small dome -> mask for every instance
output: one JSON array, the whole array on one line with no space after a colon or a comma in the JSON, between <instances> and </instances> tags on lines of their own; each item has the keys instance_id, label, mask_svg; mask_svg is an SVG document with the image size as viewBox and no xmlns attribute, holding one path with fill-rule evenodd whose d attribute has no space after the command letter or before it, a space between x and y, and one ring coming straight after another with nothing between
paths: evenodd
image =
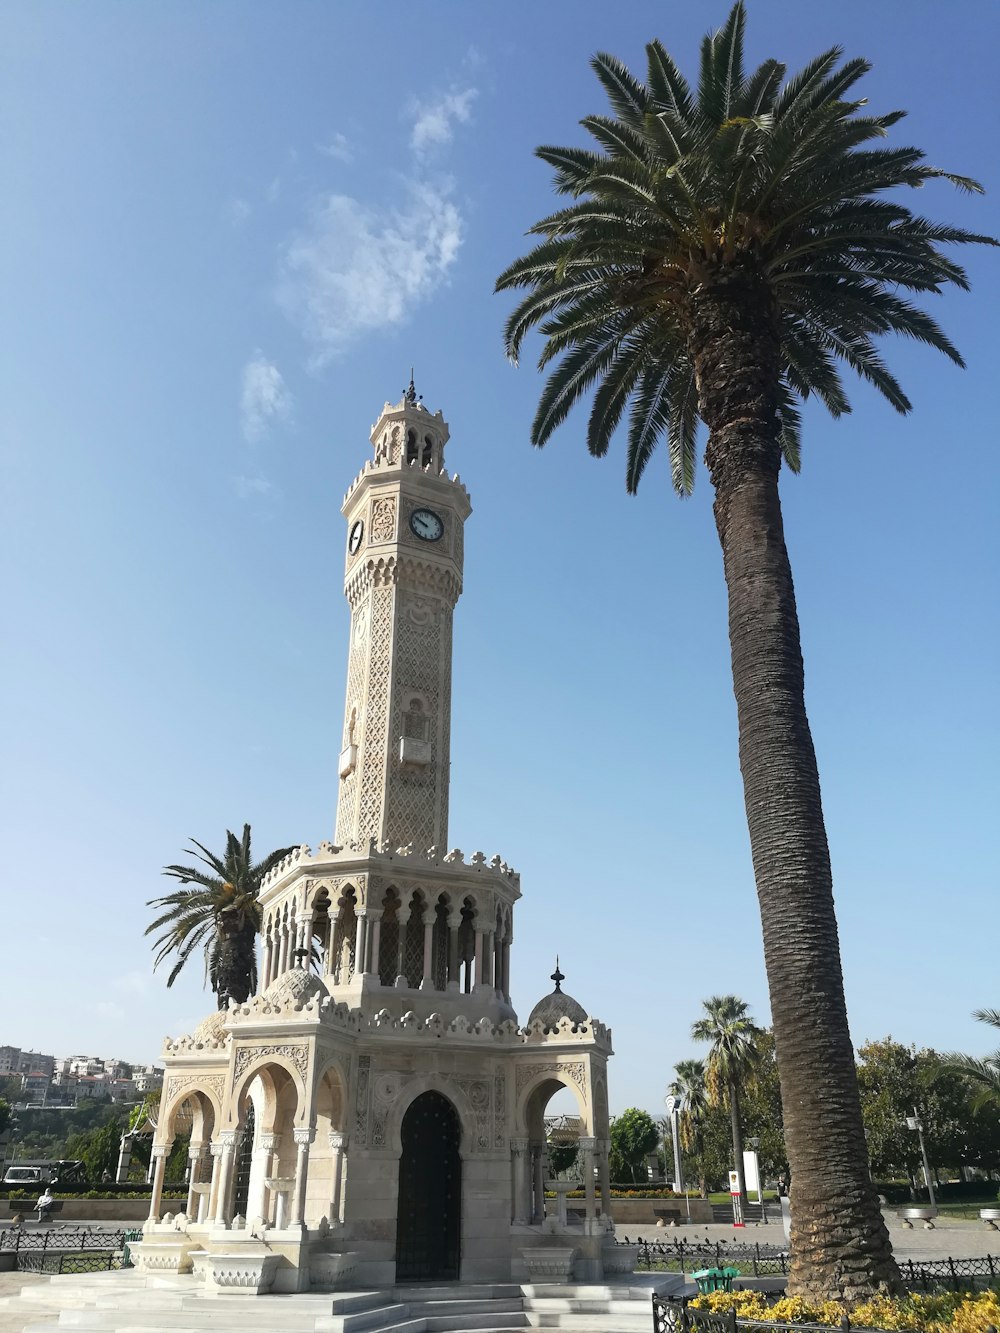
<instances>
[{"instance_id":1,"label":"small dome","mask_svg":"<svg viewBox=\"0 0 1000 1333\"><path fill-rule=\"evenodd\" d=\"M229 1017L228 1013L224 1010L216 1010L207 1016L196 1028L193 1034L195 1040L207 1045L221 1042L226 1038L225 1026Z\"/></svg>"},{"instance_id":2,"label":"small dome","mask_svg":"<svg viewBox=\"0 0 1000 1333\"><path fill-rule=\"evenodd\" d=\"M264 998L272 1004L298 1006L304 1006L308 1001L328 993L325 987L318 977L300 968L293 968L278 976L270 985L264 993Z\"/></svg>"},{"instance_id":3,"label":"small dome","mask_svg":"<svg viewBox=\"0 0 1000 1333\"><path fill-rule=\"evenodd\" d=\"M528 1026L540 1020L546 1028L555 1028L563 1018L568 1018L573 1024L578 1025L587 1022L588 1013L578 1001L561 990L561 983L565 978L560 970L557 957L556 969L551 978L555 983L555 989L539 1001L532 1010L528 1020Z\"/></svg>"}]
</instances>

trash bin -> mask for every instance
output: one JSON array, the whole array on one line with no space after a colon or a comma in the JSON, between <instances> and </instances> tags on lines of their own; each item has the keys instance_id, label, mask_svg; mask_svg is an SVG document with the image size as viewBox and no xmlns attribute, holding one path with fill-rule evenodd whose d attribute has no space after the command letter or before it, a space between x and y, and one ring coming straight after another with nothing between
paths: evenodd
<instances>
[{"instance_id":1,"label":"trash bin","mask_svg":"<svg viewBox=\"0 0 1000 1333\"><path fill-rule=\"evenodd\" d=\"M725 1269L715 1268L697 1271L692 1274L700 1294L707 1294L717 1291L731 1292L734 1278L740 1276L740 1269L728 1265Z\"/></svg>"},{"instance_id":2,"label":"trash bin","mask_svg":"<svg viewBox=\"0 0 1000 1333\"><path fill-rule=\"evenodd\" d=\"M123 1234L122 1268L130 1268L133 1266L130 1253L130 1242L138 1242L142 1240L143 1233L141 1227L127 1230Z\"/></svg>"}]
</instances>

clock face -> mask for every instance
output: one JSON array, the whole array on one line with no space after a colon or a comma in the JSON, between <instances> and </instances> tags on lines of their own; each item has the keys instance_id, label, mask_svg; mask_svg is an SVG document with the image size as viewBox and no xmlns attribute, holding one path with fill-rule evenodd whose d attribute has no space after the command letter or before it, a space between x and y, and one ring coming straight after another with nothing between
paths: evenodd
<instances>
[{"instance_id":1,"label":"clock face","mask_svg":"<svg viewBox=\"0 0 1000 1333\"><path fill-rule=\"evenodd\" d=\"M355 555L361 546L364 533L364 525L363 520L359 519L355 521L350 530L348 548L350 554Z\"/></svg>"},{"instance_id":2,"label":"clock face","mask_svg":"<svg viewBox=\"0 0 1000 1333\"><path fill-rule=\"evenodd\" d=\"M414 510L410 517L410 527L414 534L419 538L426 541L433 542L440 540L444 531L444 523L440 516L430 510L421 508Z\"/></svg>"}]
</instances>

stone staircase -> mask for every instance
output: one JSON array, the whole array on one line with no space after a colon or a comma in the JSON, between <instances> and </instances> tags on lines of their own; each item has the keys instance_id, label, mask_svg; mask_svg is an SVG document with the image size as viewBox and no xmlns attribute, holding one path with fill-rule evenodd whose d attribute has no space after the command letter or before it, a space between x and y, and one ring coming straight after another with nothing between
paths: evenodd
<instances>
[{"instance_id":1,"label":"stone staircase","mask_svg":"<svg viewBox=\"0 0 1000 1333\"><path fill-rule=\"evenodd\" d=\"M353 1291L260 1296L235 1294L205 1295L197 1279L190 1276L144 1276L134 1271L59 1276L24 1288L19 1295L0 1299L0 1324L13 1332L18 1326L33 1333L273 1333L276 1328L288 1333L510 1333L531 1328L558 1329L565 1333L651 1333L650 1292L664 1290L683 1280L673 1275L634 1275L611 1284L548 1285L488 1284L411 1285L380 1292Z\"/></svg>"}]
</instances>

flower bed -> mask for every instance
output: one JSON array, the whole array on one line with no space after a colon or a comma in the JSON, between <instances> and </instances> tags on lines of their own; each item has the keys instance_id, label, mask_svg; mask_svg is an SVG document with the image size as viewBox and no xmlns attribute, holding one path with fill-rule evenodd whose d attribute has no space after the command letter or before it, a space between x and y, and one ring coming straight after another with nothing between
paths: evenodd
<instances>
[{"instance_id":1,"label":"flower bed","mask_svg":"<svg viewBox=\"0 0 1000 1333\"><path fill-rule=\"evenodd\" d=\"M975 1293L910 1294L901 1298L876 1297L849 1310L849 1327L891 1333L983 1333L1000 1328L1000 1293L992 1290ZM769 1304L764 1293L756 1291L718 1292L697 1297L688 1304L691 1311L702 1310L717 1315L735 1312L739 1326L751 1329L758 1325L783 1325L843 1328L845 1308L836 1302L813 1305L799 1297L786 1297ZM699 1322L696 1315L691 1322L696 1329Z\"/></svg>"}]
</instances>

